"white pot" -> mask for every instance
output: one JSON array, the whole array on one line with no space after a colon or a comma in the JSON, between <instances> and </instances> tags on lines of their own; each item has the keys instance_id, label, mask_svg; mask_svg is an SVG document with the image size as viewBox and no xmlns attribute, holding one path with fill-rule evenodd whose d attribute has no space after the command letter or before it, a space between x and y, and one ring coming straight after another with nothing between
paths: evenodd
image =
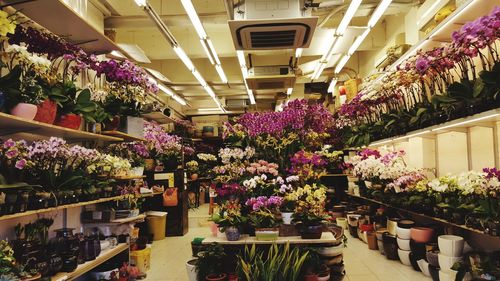
<instances>
[{"instance_id":1,"label":"white pot","mask_svg":"<svg viewBox=\"0 0 500 281\"><path fill-rule=\"evenodd\" d=\"M343 253L344 248L344 244L342 243L336 246L326 247L322 247L318 248L318 253L323 256L330 257L334 257L339 255Z\"/></svg>"},{"instance_id":2,"label":"white pot","mask_svg":"<svg viewBox=\"0 0 500 281\"><path fill-rule=\"evenodd\" d=\"M197 281L196 265L195 264L193 261L196 261L196 259L194 259L187 262L186 263L186 269L189 281Z\"/></svg>"},{"instance_id":3,"label":"white pot","mask_svg":"<svg viewBox=\"0 0 500 281\"><path fill-rule=\"evenodd\" d=\"M463 253L464 245L465 241L464 241L463 237L452 235L442 235L438 237L438 244L441 254L451 257L461 257Z\"/></svg>"},{"instance_id":4,"label":"white pot","mask_svg":"<svg viewBox=\"0 0 500 281\"><path fill-rule=\"evenodd\" d=\"M441 269L441 271L449 271L454 264L462 260L462 257L453 257L447 256L441 253L437 255L439 256L438 257L439 265Z\"/></svg>"},{"instance_id":5,"label":"white pot","mask_svg":"<svg viewBox=\"0 0 500 281\"><path fill-rule=\"evenodd\" d=\"M288 225L292 224L292 218L293 212L282 212L281 215L282 215L283 223Z\"/></svg>"},{"instance_id":6,"label":"white pot","mask_svg":"<svg viewBox=\"0 0 500 281\"><path fill-rule=\"evenodd\" d=\"M360 191L359 186L355 186L357 187L354 187L354 195L356 196L360 196Z\"/></svg>"},{"instance_id":7,"label":"white pot","mask_svg":"<svg viewBox=\"0 0 500 281\"><path fill-rule=\"evenodd\" d=\"M144 167L143 166L141 167L135 167L131 168L130 172L132 176L143 176L144 171Z\"/></svg>"},{"instance_id":8,"label":"white pot","mask_svg":"<svg viewBox=\"0 0 500 281\"><path fill-rule=\"evenodd\" d=\"M410 240L411 238L411 229L409 229L397 227L397 237L401 239Z\"/></svg>"},{"instance_id":9,"label":"white pot","mask_svg":"<svg viewBox=\"0 0 500 281\"><path fill-rule=\"evenodd\" d=\"M411 266L410 255L411 251L407 251L399 249L398 250L398 255L400 260L402 264L409 266Z\"/></svg>"},{"instance_id":10,"label":"white pot","mask_svg":"<svg viewBox=\"0 0 500 281\"><path fill-rule=\"evenodd\" d=\"M441 269L439 272L439 280L442 281L455 281L456 279L457 271L453 271L453 270L446 271Z\"/></svg>"},{"instance_id":11,"label":"white pot","mask_svg":"<svg viewBox=\"0 0 500 281\"><path fill-rule=\"evenodd\" d=\"M323 277L319 277L318 275L317 279L319 281L326 281L330 280L330 274L328 275Z\"/></svg>"},{"instance_id":12,"label":"white pot","mask_svg":"<svg viewBox=\"0 0 500 281\"><path fill-rule=\"evenodd\" d=\"M429 269L429 265L427 261L425 259L421 259L417 261L417 263L421 271L425 276L430 277L431 277Z\"/></svg>"},{"instance_id":13,"label":"white pot","mask_svg":"<svg viewBox=\"0 0 500 281\"><path fill-rule=\"evenodd\" d=\"M412 240L406 239L397 238L397 242L399 249L407 251L409 251L411 250L410 245L410 241Z\"/></svg>"},{"instance_id":14,"label":"white pot","mask_svg":"<svg viewBox=\"0 0 500 281\"><path fill-rule=\"evenodd\" d=\"M347 218L341 217L337 217L336 220L336 224L341 227L345 230L347 230L348 227L348 223Z\"/></svg>"},{"instance_id":15,"label":"white pot","mask_svg":"<svg viewBox=\"0 0 500 281\"><path fill-rule=\"evenodd\" d=\"M368 188L372 188L372 184L373 185L371 181L364 181L366 187Z\"/></svg>"}]
</instances>

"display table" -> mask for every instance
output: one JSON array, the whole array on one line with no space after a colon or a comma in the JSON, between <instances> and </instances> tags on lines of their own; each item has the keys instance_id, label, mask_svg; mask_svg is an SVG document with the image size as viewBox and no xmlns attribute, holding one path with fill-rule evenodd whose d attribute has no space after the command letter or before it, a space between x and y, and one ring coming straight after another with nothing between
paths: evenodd
<instances>
[{"instance_id":1,"label":"display table","mask_svg":"<svg viewBox=\"0 0 500 281\"><path fill-rule=\"evenodd\" d=\"M275 240L269 241L258 240L253 236L242 236L240 240L236 241L228 241L226 238L212 237L205 238L202 243L204 245L213 243L217 243L223 245L250 245L255 244L259 245L278 244L284 244L288 243L297 245L298 244L326 244L337 243L339 242L331 232L323 232L321 239L303 239L299 236L279 237Z\"/></svg>"}]
</instances>

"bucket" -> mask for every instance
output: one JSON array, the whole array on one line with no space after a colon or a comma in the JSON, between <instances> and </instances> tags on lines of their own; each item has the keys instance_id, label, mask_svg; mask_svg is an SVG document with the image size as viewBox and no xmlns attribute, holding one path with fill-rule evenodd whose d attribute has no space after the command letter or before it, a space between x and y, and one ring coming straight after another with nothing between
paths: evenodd
<instances>
[{"instance_id":1,"label":"bucket","mask_svg":"<svg viewBox=\"0 0 500 281\"><path fill-rule=\"evenodd\" d=\"M162 240L165 238L166 232L166 226L167 212L150 211L146 213L146 219L149 232L153 235L153 240L155 241Z\"/></svg>"},{"instance_id":2,"label":"bucket","mask_svg":"<svg viewBox=\"0 0 500 281\"><path fill-rule=\"evenodd\" d=\"M136 266L141 273L146 273L150 268L150 264L151 248L148 247L142 250L132 251L130 253L130 262L131 264Z\"/></svg>"}]
</instances>

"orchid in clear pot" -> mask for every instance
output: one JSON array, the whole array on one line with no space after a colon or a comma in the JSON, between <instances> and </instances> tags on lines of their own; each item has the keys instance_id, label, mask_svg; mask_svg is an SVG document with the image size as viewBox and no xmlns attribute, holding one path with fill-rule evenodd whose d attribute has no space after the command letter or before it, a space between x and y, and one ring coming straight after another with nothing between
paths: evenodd
<instances>
[{"instance_id":1,"label":"orchid in clear pot","mask_svg":"<svg viewBox=\"0 0 500 281\"><path fill-rule=\"evenodd\" d=\"M258 240L265 240L263 241L275 240L278 238L279 232L278 228L282 220L277 215L279 208L282 204L284 198L277 196L271 196L269 197L263 196L249 198L246 202L246 204L251 210L249 217L250 224L255 227L255 235Z\"/></svg>"}]
</instances>

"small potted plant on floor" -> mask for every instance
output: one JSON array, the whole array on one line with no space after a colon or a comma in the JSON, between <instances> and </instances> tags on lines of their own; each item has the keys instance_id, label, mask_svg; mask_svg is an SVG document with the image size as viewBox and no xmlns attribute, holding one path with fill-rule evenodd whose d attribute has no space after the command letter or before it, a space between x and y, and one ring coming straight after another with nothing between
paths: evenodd
<instances>
[{"instance_id":1,"label":"small potted plant on floor","mask_svg":"<svg viewBox=\"0 0 500 281\"><path fill-rule=\"evenodd\" d=\"M225 280L227 276L224 272L224 259L226 256L224 249L221 245L215 243L208 245L206 249L198 254L198 260L196 263L197 281L220 281Z\"/></svg>"}]
</instances>

